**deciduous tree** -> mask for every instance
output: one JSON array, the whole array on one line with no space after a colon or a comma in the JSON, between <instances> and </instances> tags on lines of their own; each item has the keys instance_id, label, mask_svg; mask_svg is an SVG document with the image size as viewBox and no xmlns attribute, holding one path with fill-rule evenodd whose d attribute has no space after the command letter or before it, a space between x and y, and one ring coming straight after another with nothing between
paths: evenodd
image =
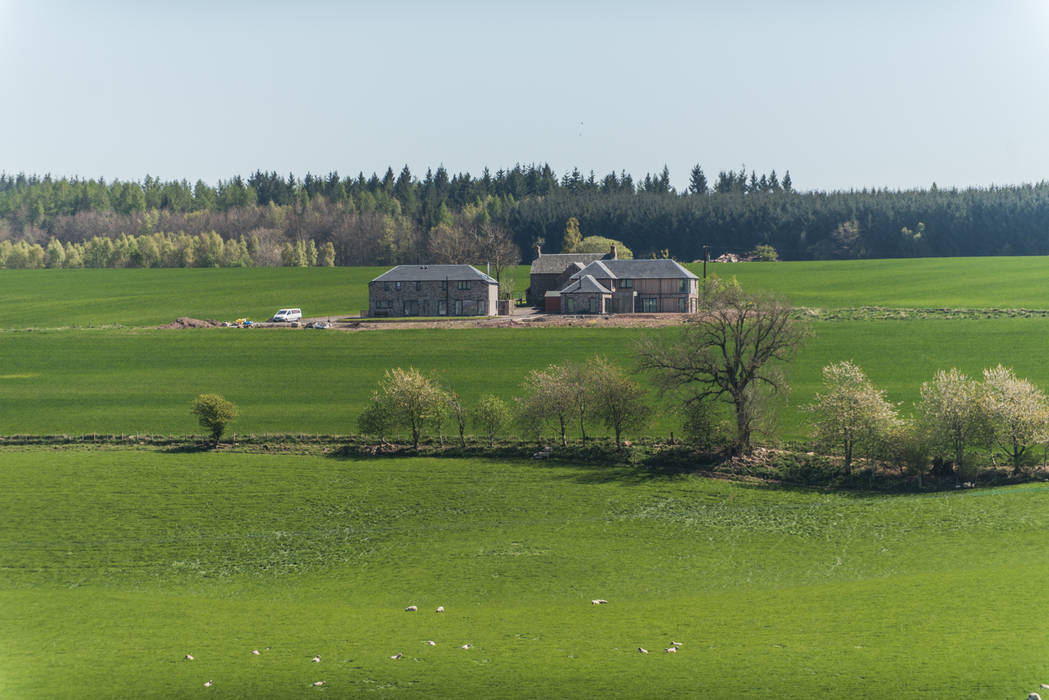
<instances>
[{"instance_id":1,"label":"deciduous tree","mask_svg":"<svg viewBox=\"0 0 1049 700\"><path fill-rule=\"evenodd\" d=\"M1020 461L1030 445L1045 442L1049 436L1049 404L1044 393L1027 380L1017 378L1011 369L1000 366L984 370L981 391L981 407L986 419L991 440L1009 455L1015 473L1020 472Z\"/></svg>"},{"instance_id":2,"label":"deciduous tree","mask_svg":"<svg viewBox=\"0 0 1049 700\"><path fill-rule=\"evenodd\" d=\"M217 444L228 424L238 416L238 410L235 404L228 401L219 394L200 394L192 403L191 412L198 417L199 424L210 432L211 439Z\"/></svg>"},{"instance_id":3,"label":"deciduous tree","mask_svg":"<svg viewBox=\"0 0 1049 700\"><path fill-rule=\"evenodd\" d=\"M749 454L756 411L755 401L762 386L773 392L785 391L787 384L777 364L791 359L807 335L807 328L793 321L789 304L771 295L748 295L736 283L713 283L701 301L700 312L689 318L676 335L642 341L637 349L641 368L652 372L662 389L673 391L684 389L693 393L689 400L719 399L727 401L734 408L736 429L734 451L738 454Z\"/></svg>"}]
</instances>

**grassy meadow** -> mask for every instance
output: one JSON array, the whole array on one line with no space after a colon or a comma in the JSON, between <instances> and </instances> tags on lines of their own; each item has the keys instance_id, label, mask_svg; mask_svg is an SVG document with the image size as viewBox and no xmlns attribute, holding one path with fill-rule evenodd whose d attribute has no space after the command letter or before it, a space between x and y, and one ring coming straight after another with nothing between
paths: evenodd
<instances>
[{"instance_id":1,"label":"grassy meadow","mask_svg":"<svg viewBox=\"0 0 1049 700\"><path fill-rule=\"evenodd\" d=\"M6 409L0 413L0 434L158 433L183 434L200 431L187 407L199 393L218 392L239 405L241 415L232 428L240 433L291 432L342 434L356 432L356 418L385 369L398 365L432 371L470 405L488 391L511 401L528 371L565 360L582 360L599 353L629 368L634 361L634 341L645 334L673 334L675 330L583 327L564 328L418 329L343 333L288 329L120 330L41 331L0 334L0 392ZM1002 362L1041 386L1049 388L1049 318L993 318L814 322L812 337L789 368L793 391L781 418L784 437L801 438L807 434L807 415L799 410L819 389L821 367L848 358L864 366L873 381L907 409L918 396L918 387L938 370L956 366L971 374ZM666 435L678 425L669 400L656 399L652 434Z\"/></svg>"},{"instance_id":2,"label":"grassy meadow","mask_svg":"<svg viewBox=\"0 0 1049 700\"><path fill-rule=\"evenodd\" d=\"M179 316L232 320L243 316L262 321L284 306L300 306L307 316L355 315L367 307L367 283L388 268L372 267L319 268L3 270L0 276L0 329L55 328L164 325ZM821 308L872 306L940 308L1049 308L1049 257L1000 257L717 264L708 265L708 274L736 278L748 289L773 290L789 298L794 305ZM511 269L515 296L523 295L528 285L528 265ZM689 269L701 276L703 264L687 264Z\"/></svg>"},{"instance_id":3,"label":"grassy meadow","mask_svg":"<svg viewBox=\"0 0 1049 700\"><path fill-rule=\"evenodd\" d=\"M1021 697L1048 680L1049 642L1038 621L1045 612L1049 484L926 495L827 493L559 462L408 458L346 460L314 455L145 450L0 448L0 698L300 697L393 694L415 697L868 697ZM56 270L0 272L0 434L200 433L188 405L199 392L220 392L241 407L235 431L348 434L382 371L397 364L434 372L470 404L487 391L511 399L528 370L601 353L629 368L638 336L676 332L592 326L339 332L286 329L159 330L151 328L183 315L224 320L267 317L280 306L301 306L307 316L354 314L366 306L367 284L382 268L212 270ZM854 359L905 411L934 371L955 366L971 374L999 363L1049 389L1049 318L1002 314L984 318L916 318L813 321L813 335L789 368L793 389L782 416L782 436L801 439L809 432L802 406L819 389L820 369L831 361ZM711 270L753 289L774 289L799 305L829 309L856 307L1049 309L1048 258L715 265ZM678 429L670 403L655 399L654 436ZM676 655L662 652L674 640L683 644Z\"/></svg>"},{"instance_id":4,"label":"grassy meadow","mask_svg":"<svg viewBox=\"0 0 1049 700\"><path fill-rule=\"evenodd\" d=\"M826 697L926 697L958 692L968 697L1021 697L1044 680L1049 641L1037 621L1045 614L1045 532L1049 524L1047 485L920 496L834 494L553 463L436 459L340 460L326 457L221 453L29 450L3 453L5 487L0 493L0 697L96 697L309 697L312 692L344 697L380 692L412 697ZM682 645L675 655L662 652L674 640Z\"/></svg>"}]
</instances>

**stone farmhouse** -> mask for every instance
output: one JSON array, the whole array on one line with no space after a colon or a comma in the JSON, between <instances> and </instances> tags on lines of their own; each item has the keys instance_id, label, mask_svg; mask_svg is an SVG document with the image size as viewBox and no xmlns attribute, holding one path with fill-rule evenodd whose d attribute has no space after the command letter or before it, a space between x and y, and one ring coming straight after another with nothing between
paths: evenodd
<instances>
[{"instance_id":1,"label":"stone farmhouse","mask_svg":"<svg viewBox=\"0 0 1049 700\"><path fill-rule=\"evenodd\" d=\"M528 304L543 307L547 292L559 290L566 285L572 275L581 270L587 265L597 260L617 257L614 245L609 253L542 254L541 248L537 245L535 258L530 267L530 286L527 292Z\"/></svg>"},{"instance_id":2,"label":"stone farmhouse","mask_svg":"<svg viewBox=\"0 0 1049 700\"><path fill-rule=\"evenodd\" d=\"M489 316L497 314L498 281L469 265L402 265L392 268L369 283L369 302L368 315L373 317L388 316Z\"/></svg>"},{"instance_id":3,"label":"stone farmhouse","mask_svg":"<svg viewBox=\"0 0 1049 700\"><path fill-rule=\"evenodd\" d=\"M699 278L675 261L667 259L619 260L613 257L594 261L569 276L569 282L560 289L547 292L545 296L545 308L547 312L573 314L666 313L689 313L697 311L699 295Z\"/></svg>"}]
</instances>

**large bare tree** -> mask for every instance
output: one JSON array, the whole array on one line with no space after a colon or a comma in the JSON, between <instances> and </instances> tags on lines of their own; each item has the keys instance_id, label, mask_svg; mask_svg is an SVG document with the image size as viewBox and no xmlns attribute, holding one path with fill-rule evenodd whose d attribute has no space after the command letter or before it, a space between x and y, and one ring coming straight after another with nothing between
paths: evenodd
<instances>
[{"instance_id":1,"label":"large bare tree","mask_svg":"<svg viewBox=\"0 0 1049 700\"><path fill-rule=\"evenodd\" d=\"M777 364L790 360L808 334L808 328L793 321L790 305L772 295L748 295L736 284L713 283L706 289L698 312L690 317L677 335L640 342L638 350L641 368L654 372L658 384L665 390L689 392L688 402L716 399L729 402L734 409L736 428L734 450L738 455L751 452L751 437L761 390L782 391L788 386Z\"/></svg>"}]
</instances>

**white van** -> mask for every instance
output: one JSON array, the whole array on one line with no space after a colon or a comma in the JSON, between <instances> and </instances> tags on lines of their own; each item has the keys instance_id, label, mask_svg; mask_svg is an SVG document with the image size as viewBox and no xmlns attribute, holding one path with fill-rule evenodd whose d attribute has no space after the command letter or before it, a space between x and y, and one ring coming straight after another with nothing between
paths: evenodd
<instances>
[{"instance_id":1,"label":"white van","mask_svg":"<svg viewBox=\"0 0 1049 700\"><path fill-rule=\"evenodd\" d=\"M297 308L284 308L286 309L281 309L272 317L271 322L289 322L301 320L302 316L301 309Z\"/></svg>"}]
</instances>

